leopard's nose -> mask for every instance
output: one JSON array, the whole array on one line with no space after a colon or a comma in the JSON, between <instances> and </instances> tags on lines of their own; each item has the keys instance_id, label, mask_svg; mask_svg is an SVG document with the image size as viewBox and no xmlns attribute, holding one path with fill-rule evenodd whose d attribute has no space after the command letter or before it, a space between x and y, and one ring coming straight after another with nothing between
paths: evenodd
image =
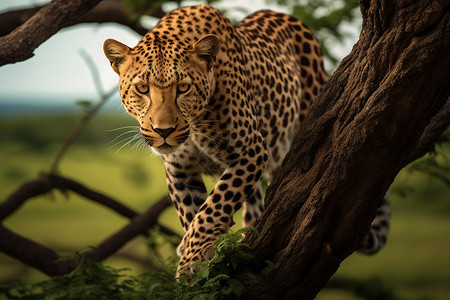
<instances>
[{"instance_id":1,"label":"leopard's nose","mask_svg":"<svg viewBox=\"0 0 450 300\"><path fill-rule=\"evenodd\" d=\"M166 139L174 130L175 132L176 127L170 127L168 128L153 128L154 131L159 134L162 138Z\"/></svg>"}]
</instances>

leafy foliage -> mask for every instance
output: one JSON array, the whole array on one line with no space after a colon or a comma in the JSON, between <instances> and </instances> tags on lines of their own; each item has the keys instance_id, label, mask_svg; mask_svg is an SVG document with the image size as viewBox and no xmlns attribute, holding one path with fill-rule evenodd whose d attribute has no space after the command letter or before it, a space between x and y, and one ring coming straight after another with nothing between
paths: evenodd
<instances>
[{"instance_id":1,"label":"leafy foliage","mask_svg":"<svg viewBox=\"0 0 450 300\"><path fill-rule=\"evenodd\" d=\"M155 14L155 12L159 10L165 2L171 2L173 1L159 0L155 1L141 0L123 0L123 2L125 6L128 10L129 12L129 16L130 20L135 21L140 20L138 19L144 15L148 15L151 16Z\"/></svg>"},{"instance_id":2,"label":"leafy foliage","mask_svg":"<svg viewBox=\"0 0 450 300\"><path fill-rule=\"evenodd\" d=\"M31 299L35 300L46 299L170 299L178 300L187 299L205 300L210 299L237 299L245 290L244 285L238 280L233 277L234 272L240 267L252 265L254 257L247 252L248 247L241 243L243 235L248 228L244 228L234 233L230 233L219 238L216 242L217 249L214 257L209 261L200 263L201 268L195 275L185 275L180 278L181 284L177 283L173 272L149 271L137 276L123 274L129 269L116 269L98 262L84 259L81 254L78 258L77 266L71 273L61 276L57 276L38 283L29 283L22 281L16 281L0 286L0 294L4 295L9 299ZM176 259L169 259L169 269L173 271L176 269Z\"/></svg>"}]
</instances>

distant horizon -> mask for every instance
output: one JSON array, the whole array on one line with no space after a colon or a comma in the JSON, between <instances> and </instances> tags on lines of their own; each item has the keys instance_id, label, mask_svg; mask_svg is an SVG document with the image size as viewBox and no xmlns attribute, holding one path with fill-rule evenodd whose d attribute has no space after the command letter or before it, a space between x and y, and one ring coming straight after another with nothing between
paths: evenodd
<instances>
[{"instance_id":1,"label":"distant horizon","mask_svg":"<svg viewBox=\"0 0 450 300\"><path fill-rule=\"evenodd\" d=\"M87 97L82 95L72 94L58 94L56 93L42 94L43 93L35 95L17 94L16 95L0 94L0 117L13 117L18 114L41 113L50 112L48 113L63 112L82 112L83 110L77 102L80 101L91 101L93 105L97 104L99 100L98 96ZM107 109L108 113L115 112L120 114L125 113L118 94L111 96L102 108L103 112Z\"/></svg>"}]
</instances>

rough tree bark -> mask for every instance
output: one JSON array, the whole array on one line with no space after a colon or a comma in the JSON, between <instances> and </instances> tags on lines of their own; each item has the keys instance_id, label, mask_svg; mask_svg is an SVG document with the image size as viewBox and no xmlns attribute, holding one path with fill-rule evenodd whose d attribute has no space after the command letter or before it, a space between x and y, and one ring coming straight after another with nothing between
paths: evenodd
<instances>
[{"instance_id":1,"label":"rough tree bark","mask_svg":"<svg viewBox=\"0 0 450 300\"><path fill-rule=\"evenodd\" d=\"M34 49L61 29L68 24L72 24L73 20L82 15L97 5L100 0L75 0L71 1L59 0L54 0L42 8L24 23L7 35L0 38L0 66L11 63L25 60L33 56Z\"/></svg>"},{"instance_id":2,"label":"rough tree bark","mask_svg":"<svg viewBox=\"0 0 450 300\"><path fill-rule=\"evenodd\" d=\"M42 43L62 28L84 23L117 23L128 27L132 30L141 35L145 35L148 30L140 25L139 21L135 20L130 17L130 12L125 6L122 0L75 0L67 1L55 0L46 5L9 11L0 14L0 66L25 60L33 56L33 51ZM147 9L153 17L160 18L166 14L161 7L162 3L155 1L150 3ZM179 5L181 0L165 0L169 2Z\"/></svg>"},{"instance_id":3,"label":"rough tree bark","mask_svg":"<svg viewBox=\"0 0 450 300\"><path fill-rule=\"evenodd\" d=\"M252 274L249 270L241 272L239 276L246 286L246 299L312 299L327 282L342 261L358 248L384 194L400 169L423 153L450 122L449 104L450 80L450 51L449 1L380 0L376 1L360 0L363 23L360 39L351 52L342 62L315 103L284 162L282 169L266 193L266 208L255 224L259 234L249 234L244 241L251 246L253 252L260 261L269 260L274 263L271 272L266 276Z\"/></svg>"},{"instance_id":4,"label":"rough tree bark","mask_svg":"<svg viewBox=\"0 0 450 300\"><path fill-rule=\"evenodd\" d=\"M78 15L70 20L70 22L64 23L62 27L66 27L84 23L106 23L110 22L125 25L139 34L144 35L149 31L141 26L140 26L139 22L131 20L130 15L124 5L122 0L103 0L96 6L87 12L88 13ZM0 14L0 37L8 34L21 25L47 5L29 8L19 9L6 12ZM153 11L152 15L157 18L161 18L165 14L160 7Z\"/></svg>"}]
</instances>

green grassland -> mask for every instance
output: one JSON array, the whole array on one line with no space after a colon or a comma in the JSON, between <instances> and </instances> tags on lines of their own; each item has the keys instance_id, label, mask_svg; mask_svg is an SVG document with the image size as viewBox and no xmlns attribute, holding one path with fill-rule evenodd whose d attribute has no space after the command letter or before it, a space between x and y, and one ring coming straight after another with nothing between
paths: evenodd
<instances>
[{"instance_id":1,"label":"green grassland","mask_svg":"<svg viewBox=\"0 0 450 300\"><path fill-rule=\"evenodd\" d=\"M366 281L391 291L400 299L450 299L450 188L434 177L417 171L405 170L398 177L392 189L392 227L386 248L377 255L370 257L354 254L342 263L341 267L332 280ZM119 135L132 129L124 127L134 125L134 120L115 114L104 114L95 118L61 163L59 173L106 194L140 212L167 193L162 162L149 149L135 149L132 144L123 146L134 133L128 133L115 140ZM5 220L4 225L17 233L55 249L66 255L94 246L110 234L127 224L127 220L111 211L71 193L53 192L29 201L17 212ZM34 179L41 173L47 171L66 134L74 127L80 116L75 114L53 116L32 116L0 120L0 202L26 181ZM143 239L139 238L125 246L120 255L109 259L105 263L118 267L130 267L135 274L144 271L143 265L123 257L131 254L145 261L149 254ZM35 280L45 279L45 275L25 267L15 260L0 253L0 283L12 278ZM324 300L339 299L362 299L341 288L326 288L319 294L318 299ZM174 208L169 208L160 216L160 223L182 233ZM208 186L212 187L213 179L207 178ZM240 215L234 219L240 224ZM444 156L443 162L450 165ZM450 149L445 149L445 153L450 153Z\"/></svg>"}]
</instances>

